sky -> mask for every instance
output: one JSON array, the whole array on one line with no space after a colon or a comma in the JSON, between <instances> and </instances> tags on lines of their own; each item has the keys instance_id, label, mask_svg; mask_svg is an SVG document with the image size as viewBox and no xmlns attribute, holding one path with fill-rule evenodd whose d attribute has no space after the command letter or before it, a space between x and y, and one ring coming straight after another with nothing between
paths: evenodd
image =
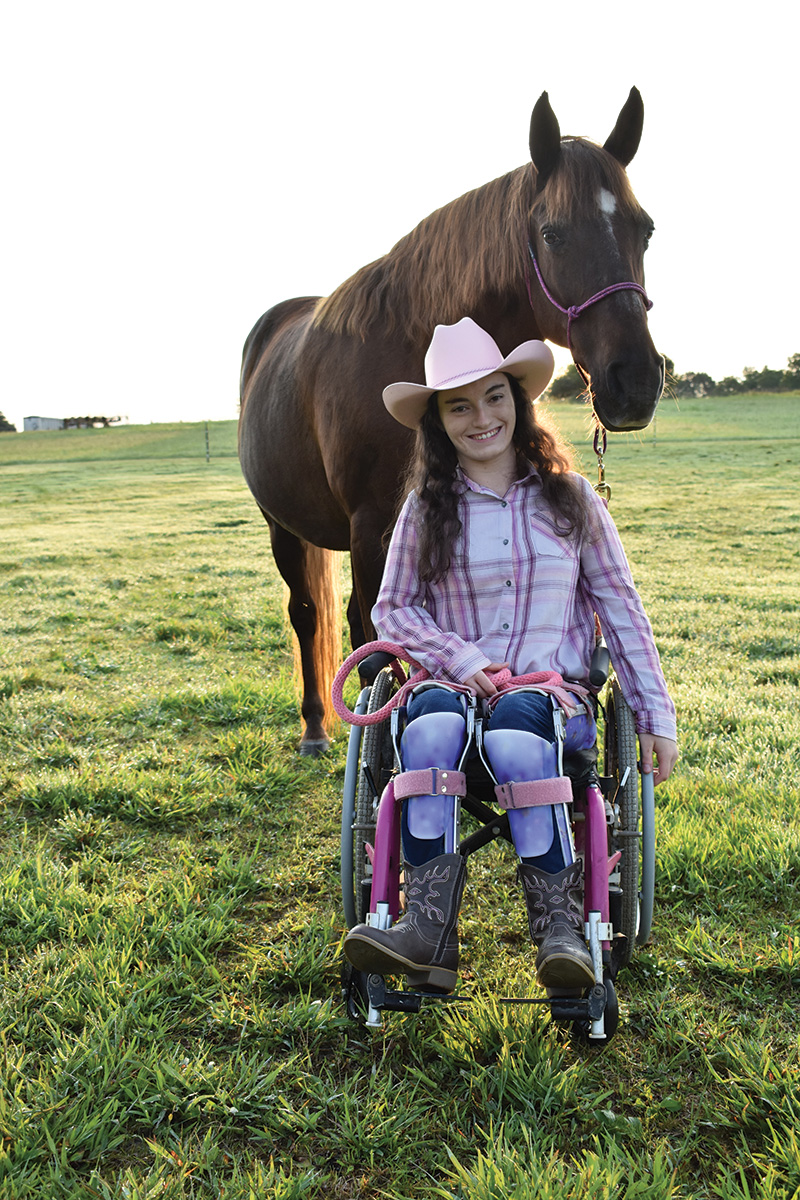
<instances>
[{"instance_id":1,"label":"sky","mask_svg":"<svg viewBox=\"0 0 800 1200\"><path fill-rule=\"evenodd\" d=\"M263 310L291 295L326 295L362 265L381 255L433 209L527 161L530 109L546 89L563 131L605 141L633 83L643 95L646 121L640 150L628 169L634 191L657 225L646 262L653 340L681 372L702 369L718 379L747 367L781 367L800 347L797 128L800 87L797 75L798 5L767 0L737 15L730 3L501 0L305 1L99 0L8 0L0 17L2 196L0 410L21 429L23 416L108 415L136 422L227 419L236 417L242 341Z\"/></svg>"}]
</instances>

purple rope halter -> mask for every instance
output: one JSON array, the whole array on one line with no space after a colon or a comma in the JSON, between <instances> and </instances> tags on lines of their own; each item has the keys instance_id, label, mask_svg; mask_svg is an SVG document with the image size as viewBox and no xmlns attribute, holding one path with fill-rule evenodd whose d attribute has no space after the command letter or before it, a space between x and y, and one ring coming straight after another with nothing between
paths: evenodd
<instances>
[{"instance_id":1,"label":"purple rope halter","mask_svg":"<svg viewBox=\"0 0 800 1200\"><path fill-rule=\"evenodd\" d=\"M571 327L573 320L577 319L585 310L599 301L618 291L631 290L638 292L642 296L647 312L654 306L642 286L633 282L622 282L610 285L595 294L581 304L567 308L563 307L553 296L545 284L532 246L529 241L528 249L539 283L545 296L552 305L567 317L567 345L574 358L571 337ZM533 302L530 285L529 274L526 270L526 286L530 305L533 310Z\"/></svg>"}]
</instances>

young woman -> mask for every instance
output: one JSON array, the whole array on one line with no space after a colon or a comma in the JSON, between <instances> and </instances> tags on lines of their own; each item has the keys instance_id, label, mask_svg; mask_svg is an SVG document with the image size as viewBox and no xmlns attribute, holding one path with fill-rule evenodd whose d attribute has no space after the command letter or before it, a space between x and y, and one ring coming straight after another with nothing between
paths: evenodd
<instances>
[{"instance_id":1,"label":"young woman","mask_svg":"<svg viewBox=\"0 0 800 1200\"><path fill-rule=\"evenodd\" d=\"M571 469L565 446L536 420L532 402L544 391L552 375L553 355L541 341L528 341L504 358L493 339L468 317L452 326L437 326L425 360L426 384L396 383L384 390L384 403L394 418L418 432L409 493L395 525L373 620L379 637L402 646L445 687L426 687L411 699L402 743L403 769L436 768L453 771L464 745L463 698L446 685L459 685L492 706L484 745L499 783L529 784L523 806L508 809L541 984L554 990L591 986L595 975L584 937L579 865L575 860L565 806L570 784L559 776L556 722L563 718L553 692L567 705L565 747L585 750L594 745L595 727L590 705L584 702L598 614L625 697L635 714L643 769L659 784L668 777L677 759L675 712L666 687L652 633L612 519L590 485ZM465 862L459 853L444 853L443 799L431 793L406 800L403 821L407 913L388 931L360 924L349 932L344 951L360 970L407 974L411 985L451 991L456 985L458 964L457 917L466 876ZM491 677L506 667L515 676L548 671L560 676L567 694L553 684L499 695Z\"/></svg>"}]
</instances>

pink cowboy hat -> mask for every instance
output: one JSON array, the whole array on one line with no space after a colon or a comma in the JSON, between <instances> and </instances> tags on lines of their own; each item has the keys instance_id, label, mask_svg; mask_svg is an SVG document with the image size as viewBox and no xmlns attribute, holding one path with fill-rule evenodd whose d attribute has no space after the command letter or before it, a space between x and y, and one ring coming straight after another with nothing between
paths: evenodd
<instances>
[{"instance_id":1,"label":"pink cowboy hat","mask_svg":"<svg viewBox=\"0 0 800 1200\"><path fill-rule=\"evenodd\" d=\"M466 385L496 372L508 373L520 381L533 401L540 396L552 377L554 362L551 350L540 340L526 341L504 358L493 338L468 316L453 325L437 325L424 359L426 385L403 382L394 383L383 390L383 399L387 410L399 422L412 429L418 426L426 408L429 397L435 392Z\"/></svg>"}]
</instances>

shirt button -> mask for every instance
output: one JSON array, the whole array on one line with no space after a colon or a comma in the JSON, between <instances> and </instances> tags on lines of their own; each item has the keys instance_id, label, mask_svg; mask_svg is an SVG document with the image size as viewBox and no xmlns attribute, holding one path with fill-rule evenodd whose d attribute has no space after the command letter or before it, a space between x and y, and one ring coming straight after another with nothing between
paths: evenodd
<instances>
[{"instance_id":1,"label":"shirt button","mask_svg":"<svg viewBox=\"0 0 800 1200\"><path fill-rule=\"evenodd\" d=\"M509 629L509 625L508 623L504 623L502 627L504 630L508 630Z\"/></svg>"},{"instance_id":2,"label":"shirt button","mask_svg":"<svg viewBox=\"0 0 800 1200\"><path fill-rule=\"evenodd\" d=\"M506 582L506 586L510 587L512 586L512 582L511 580L507 580Z\"/></svg>"},{"instance_id":3,"label":"shirt button","mask_svg":"<svg viewBox=\"0 0 800 1200\"><path fill-rule=\"evenodd\" d=\"M501 500L501 505L504 509L505 508L507 507L507 502L503 500L502 502Z\"/></svg>"},{"instance_id":4,"label":"shirt button","mask_svg":"<svg viewBox=\"0 0 800 1200\"><path fill-rule=\"evenodd\" d=\"M509 539L504 539L503 541L503 545L508 545L509 543Z\"/></svg>"}]
</instances>

